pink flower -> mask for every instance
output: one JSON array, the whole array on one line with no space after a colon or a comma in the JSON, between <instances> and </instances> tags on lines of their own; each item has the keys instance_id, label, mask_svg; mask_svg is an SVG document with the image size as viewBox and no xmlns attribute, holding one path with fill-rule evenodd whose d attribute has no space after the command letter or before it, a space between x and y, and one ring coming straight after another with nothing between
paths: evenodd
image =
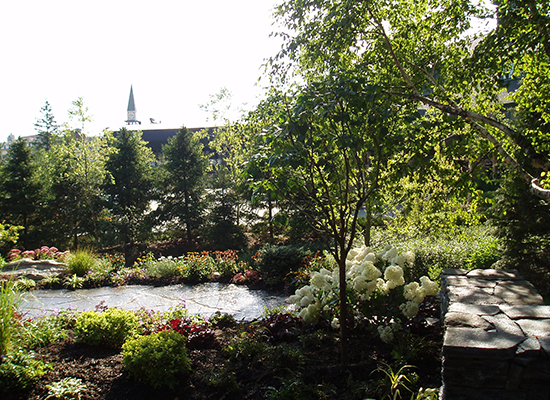
<instances>
[{"instance_id":1,"label":"pink flower","mask_svg":"<svg viewBox=\"0 0 550 400\"><path fill-rule=\"evenodd\" d=\"M34 258L35 254L36 253L32 250L27 250L21 253L21 255L22 257L27 258Z\"/></svg>"}]
</instances>

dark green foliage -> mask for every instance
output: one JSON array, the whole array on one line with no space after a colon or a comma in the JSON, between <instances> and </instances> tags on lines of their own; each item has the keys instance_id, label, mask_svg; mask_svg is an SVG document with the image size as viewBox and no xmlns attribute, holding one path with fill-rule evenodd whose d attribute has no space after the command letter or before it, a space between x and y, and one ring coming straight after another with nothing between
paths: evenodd
<instances>
[{"instance_id":1,"label":"dark green foliage","mask_svg":"<svg viewBox=\"0 0 550 400\"><path fill-rule=\"evenodd\" d=\"M504 258L499 264L500 268L517 268L523 276L534 284L544 297L548 297L550 293L550 209L548 203L532 195L529 191L528 185L520 179L507 180L498 195L496 204L491 211L492 221L497 227L499 235L502 239L504 250Z\"/></svg>"},{"instance_id":2,"label":"dark green foliage","mask_svg":"<svg viewBox=\"0 0 550 400\"><path fill-rule=\"evenodd\" d=\"M153 187L154 178L152 165L155 159L153 154L141 137L143 133L139 132L122 129L113 137L109 137L110 144L112 150L106 159L106 168L108 175L104 187L107 198L107 207L114 217L111 222L110 229L116 232L117 242L125 246L126 265L131 265L134 254L132 245L141 239L146 239L151 230L146 212L148 209Z\"/></svg>"},{"instance_id":3,"label":"dark green foliage","mask_svg":"<svg viewBox=\"0 0 550 400\"><path fill-rule=\"evenodd\" d=\"M43 199L43 183L39 180L38 167L34 159L32 150L25 139L19 138L13 142L8 150L7 155L1 170L0 193L0 220L7 221L13 224L25 227L20 233L19 242L23 247L32 247L40 244L33 242L38 231L40 206Z\"/></svg>"},{"instance_id":4,"label":"dark green foliage","mask_svg":"<svg viewBox=\"0 0 550 400\"><path fill-rule=\"evenodd\" d=\"M308 253L304 248L292 245L288 246L282 246L266 245L259 251L260 257L257 261L257 265L259 269L265 275L267 283L277 285L285 281L286 277L290 274L299 270L303 265L304 259Z\"/></svg>"},{"instance_id":5,"label":"dark green foliage","mask_svg":"<svg viewBox=\"0 0 550 400\"><path fill-rule=\"evenodd\" d=\"M168 222L180 232L183 233L188 242L192 242L197 234L197 230L200 225L204 206L203 202L205 186L204 181L207 165L207 159L204 153L202 145L198 137L183 126L177 134L169 139L167 144L163 146L163 153L166 161L163 165L163 189L162 198L158 212L161 220Z\"/></svg>"},{"instance_id":6,"label":"dark green foliage","mask_svg":"<svg viewBox=\"0 0 550 400\"><path fill-rule=\"evenodd\" d=\"M224 250L229 249L238 250L247 248L247 242L242 228L239 224L237 207L238 203L238 197L235 191L234 182L231 182L231 177L228 170L225 166L219 165L214 169L214 174L211 178L212 184L212 190L209 201L210 207L206 222L203 228L204 247L213 250Z\"/></svg>"},{"instance_id":7,"label":"dark green foliage","mask_svg":"<svg viewBox=\"0 0 550 400\"><path fill-rule=\"evenodd\" d=\"M41 118L37 119L34 125L39 137L38 144L39 147L48 150L51 148L57 138L58 132L60 126L56 123L55 118L52 111L51 106L47 100L44 106L40 109L41 114Z\"/></svg>"},{"instance_id":8,"label":"dark green foliage","mask_svg":"<svg viewBox=\"0 0 550 400\"><path fill-rule=\"evenodd\" d=\"M144 382L156 388L168 387L173 389L177 383L179 378L187 376L191 370L190 361L187 354L186 345L187 339L182 335L173 331L162 331L145 336L139 336L129 339L123 346L123 362L130 375L136 379Z\"/></svg>"},{"instance_id":9,"label":"dark green foliage","mask_svg":"<svg viewBox=\"0 0 550 400\"><path fill-rule=\"evenodd\" d=\"M80 313L76 319L75 332L78 340L89 345L106 345L115 348L120 348L124 342L136 332L139 324L136 316L132 311L110 308L103 312L89 311Z\"/></svg>"}]
</instances>

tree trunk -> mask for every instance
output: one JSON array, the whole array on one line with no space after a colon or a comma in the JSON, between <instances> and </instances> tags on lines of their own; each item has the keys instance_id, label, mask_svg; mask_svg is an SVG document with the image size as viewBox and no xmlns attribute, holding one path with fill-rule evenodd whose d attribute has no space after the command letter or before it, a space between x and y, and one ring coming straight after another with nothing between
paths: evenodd
<instances>
[{"instance_id":1,"label":"tree trunk","mask_svg":"<svg viewBox=\"0 0 550 400\"><path fill-rule=\"evenodd\" d=\"M349 364L348 338L349 328L349 322L347 298L346 268L345 264L346 259L342 254L338 262L340 291L339 297L340 303L340 343L341 361L344 366Z\"/></svg>"},{"instance_id":2,"label":"tree trunk","mask_svg":"<svg viewBox=\"0 0 550 400\"><path fill-rule=\"evenodd\" d=\"M267 195L268 211L268 223L269 243L273 245L274 239L273 216L273 207L271 198L271 194L269 191Z\"/></svg>"},{"instance_id":3,"label":"tree trunk","mask_svg":"<svg viewBox=\"0 0 550 400\"><path fill-rule=\"evenodd\" d=\"M372 202L371 200L367 200L366 205L366 225L364 229L364 243L366 247L370 246L371 238L372 216Z\"/></svg>"}]
</instances>

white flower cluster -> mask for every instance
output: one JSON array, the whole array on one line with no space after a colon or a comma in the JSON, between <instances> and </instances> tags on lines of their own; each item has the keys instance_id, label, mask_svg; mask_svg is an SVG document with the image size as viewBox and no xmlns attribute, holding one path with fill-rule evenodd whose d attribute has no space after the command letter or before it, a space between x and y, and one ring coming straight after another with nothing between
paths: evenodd
<instances>
[{"instance_id":1,"label":"white flower cluster","mask_svg":"<svg viewBox=\"0 0 550 400\"><path fill-rule=\"evenodd\" d=\"M346 260L346 279L348 287L354 290L361 301L369 301L373 295L388 295L394 288L403 287L403 295L407 301L399 306L401 313L407 318L413 318L418 312L418 306L427 295L435 295L438 290L438 285L425 276L420 278L420 283L416 282L405 284L404 273L404 268L414 265L415 255L411 252L400 254L397 249L387 246L379 252L375 253L365 246L351 249ZM308 322L314 322L319 318L321 311L328 310L338 297L339 281L339 272L337 267L333 271L323 268L319 271L313 272L310 278L310 285L300 288L288 299L291 303L295 304L301 318ZM394 329L383 331L385 340L393 336ZM333 320L332 327L340 326L337 320ZM381 270L374 264L385 265Z\"/></svg>"}]
</instances>

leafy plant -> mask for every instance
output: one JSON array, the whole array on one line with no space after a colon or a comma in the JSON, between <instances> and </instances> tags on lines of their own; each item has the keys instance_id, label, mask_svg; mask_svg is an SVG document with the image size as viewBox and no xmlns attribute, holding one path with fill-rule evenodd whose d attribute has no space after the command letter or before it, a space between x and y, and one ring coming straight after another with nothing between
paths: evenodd
<instances>
[{"instance_id":1,"label":"leafy plant","mask_svg":"<svg viewBox=\"0 0 550 400\"><path fill-rule=\"evenodd\" d=\"M35 289L37 285L36 281L26 277L19 277L15 282L15 286L17 291L22 292L29 291Z\"/></svg>"},{"instance_id":2,"label":"leafy plant","mask_svg":"<svg viewBox=\"0 0 550 400\"><path fill-rule=\"evenodd\" d=\"M58 315L44 315L40 317L24 320L21 324L16 336L19 344L25 348L43 347L49 344L62 341L66 337L65 322L65 318Z\"/></svg>"},{"instance_id":3,"label":"leafy plant","mask_svg":"<svg viewBox=\"0 0 550 400\"><path fill-rule=\"evenodd\" d=\"M52 366L34 358L34 353L23 349L18 349L17 351L4 355L0 356L2 361L0 364L0 391L5 393L26 388L35 383L40 376L41 376Z\"/></svg>"},{"instance_id":4,"label":"leafy plant","mask_svg":"<svg viewBox=\"0 0 550 400\"><path fill-rule=\"evenodd\" d=\"M75 325L75 332L79 341L91 345L98 345L103 344L115 348L120 348L127 339L137 332L139 325L136 315L131 311L114 308L110 308L103 312L89 311L80 313L77 317Z\"/></svg>"},{"instance_id":5,"label":"leafy plant","mask_svg":"<svg viewBox=\"0 0 550 400\"><path fill-rule=\"evenodd\" d=\"M253 365L258 362L259 358L263 355L264 352L269 346L257 337L252 337L245 335L243 336L234 338L227 347L224 348L223 351L230 361L238 365Z\"/></svg>"},{"instance_id":6,"label":"leafy plant","mask_svg":"<svg viewBox=\"0 0 550 400\"><path fill-rule=\"evenodd\" d=\"M15 318L19 300L18 292L17 288L12 280L1 280L0 283L0 356L7 354L10 347L16 324Z\"/></svg>"},{"instance_id":7,"label":"leafy plant","mask_svg":"<svg viewBox=\"0 0 550 400\"><path fill-rule=\"evenodd\" d=\"M75 290L83 287L84 283L86 279L83 277L78 276L77 274L72 274L74 275L68 276L66 277L63 282L63 286L68 289Z\"/></svg>"},{"instance_id":8,"label":"leafy plant","mask_svg":"<svg viewBox=\"0 0 550 400\"><path fill-rule=\"evenodd\" d=\"M414 367L410 365L401 366L395 373L390 365L383 363L383 367L378 367L376 371L382 372L385 376L385 390L382 399L396 400L402 398L402 391L404 390L410 393L413 393L413 386L419 378L415 373L406 373L406 370Z\"/></svg>"},{"instance_id":9,"label":"leafy plant","mask_svg":"<svg viewBox=\"0 0 550 400\"><path fill-rule=\"evenodd\" d=\"M167 387L173 389L178 382L178 378L187 376L191 370L190 361L187 354L186 345L187 339L182 335L174 331L161 331L150 335L133 337L127 340L122 347L123 362L130 375L136 379L144 382L156 388Z\"/></svg>"},{"instance_id":10,"label":"leafy plant","mask_svg":"<svg viewBox=\"0 0 550 400\"><path fill-rule=\"evenodd\" d=\"M109 282L111 274L115 271L115 265L107 258L98 258L95 263L87 273L85 276L86 280L91 283L98 284Z\"/></svg>"},{"instance_id":11,"label":"leafy plant","mask_svg":"<svg viewBox=\"0 0 550 400\"><path fill-rule=\"evenodd\" d=\"M50 275L41 280L40 283L41 286L47 288L53 288L61 284L61 281L58 275Z\"/></svg>"},{"instance_id":12,"label":"leafy plant","mask_svg":"<svg viewBox=\"0 0 550 400\"><path fill-rule=\"evenodd\" d=\"M81 393L86 389L86 385L82 383L81 379L72 377L68 377L61 380L45 386L49 390L48 394L49 393L45 400L51 399L60 400L72 399L79 400L81 397Z\"/></svg>"}]
</instances>

